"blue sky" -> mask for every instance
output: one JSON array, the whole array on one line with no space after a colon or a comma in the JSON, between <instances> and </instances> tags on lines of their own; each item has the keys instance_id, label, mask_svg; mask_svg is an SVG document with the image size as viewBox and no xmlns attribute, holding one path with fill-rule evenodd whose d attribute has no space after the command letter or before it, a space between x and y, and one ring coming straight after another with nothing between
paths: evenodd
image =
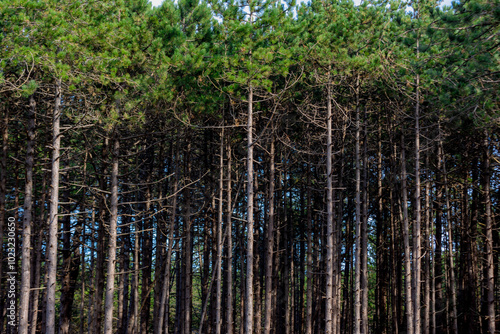
<instances>
[{"instance_id":1,"label":"blue sky","mask_svg":"<svg viewBox=\"0 0 500 334\"><path fill-rule=\"evenodd\" d=\"M152 2L153 6L157 6L159 5L164 1L162 0L149 0ZM453 0L444 0L442 4L443 5L451 5L451 1ZM360 0L354 0L355 3L358 4L362 1ZM298 0L298 2L301 2L305 0L303 0Z\"/></svg>"}]
</instances>

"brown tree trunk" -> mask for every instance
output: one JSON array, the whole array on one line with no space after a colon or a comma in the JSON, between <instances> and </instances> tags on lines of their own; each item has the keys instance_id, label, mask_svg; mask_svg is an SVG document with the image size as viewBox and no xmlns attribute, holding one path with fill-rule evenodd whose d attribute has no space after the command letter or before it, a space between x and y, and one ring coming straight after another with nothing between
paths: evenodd
<instances>
[{"instance_id":1,"label":"brown tree trunk","mask_svg":"<svg viewBox=\"0 0 500 334\"><path fill-rule=\"evenodd\" d=\"M268 218L268 224L266 232L266 255L265 259L266 263L266 270L265 277L266 275L265 290L265 315L264 334L271 334L271 317L273 313L272 304L272 293L273 271L273 256L274 234L274 205L275 181L274 183L275 175L275 146L274 139L271 139L270 156L269 179L269 194L268 201L269 205Z\"/></svg>"},{"instance_id":2,"label":"brown tree trunk","mask_svg":"<svg viewBox=\"0 0 500 334\"><path fill-rule=\"evenodd\" d=\"M487 321L487 330L489 334L495 334L495 285L494 260L493 237L493 227L492 208L490 190L491 175L490 166L489 134L485 131L483 144L484 150L484 190L485 212L485 248L486 252L485 257L486 257L485 270L486 275L485 279L486 283L485 290L485 296Z\"/></svg>"},{"instance_id":3,"label":"brown tree trunk","mask_svg":"<svg viewBox=\"0 0 500 334\"><path fill-rule=\"evenodd\" d=\"M312 227L312 201L311 186L312 188L311 179L311 165L309 162L307 165L307 266L307 277L306 300L306 334L312 334L313 327L312 329L313 295L313 254L312 250L313 246Z\"/></svg>"},{"instance_id":4,"label":"brown tree trunk","mask_svg":"<svg viewBox=\"0 0 500 334\"><path fill-rule=\"evenodd\" d=\"M410 234L408 218L408 208L407 189L406 182L407 178L406 169L405 144L403 135L401 135L401 184L402 198L403 232L405 260L405 281L406 303L407 325L407 333L414 333L414 318L412 296L411 261L409 233Z\"/></svg>"},{"instance_id":5,"label":"brown tree trunk","mask_svg":"<svg viewBox=\"0 0 500 334\"><path fill-rule=\"evenodd\" d=\"M61 105L61 79L56 79L55 88L55 103L52 123L53 127L52 132L52 155L51 168L52 172L51 185L51 195L49 213L49 238L47 248L47 285L46 315L45 334L55 334L55 298L56 286L57 264L57 243L58 224L59 184L60 145L61 139L60 133Z\"/></svg>"},{"instance_id":6,"label":"brown tree trunk","mask_svg":"<svg viewBox=\"0 0 500 334\"><path fill-rule=\"evenodd\" d=\"M36 104L33 94L29 99L28 138L27 143L25 167L26 167L25 191L23 211L22 249L21 280L21 285L19 311L19 334L28 334L28 319L30 300L31 259L31 238L33 199L33 179L34 161L35 139L35 125L36 127L35 110Z\"/></svg>"},{"instance_id":7,"label":"brown tree trunk","mask_svg":"<svg viewBox=\"0 0 500 334\"><path fill-rule=\"evenodd\" d=\"M254 239L254 226L253 207L254 193L253 184L254 180L253 163L253 89L251 85L249 86L248 101L248 112L247 135L247 233L246 274L245 314L245 334L253 334L253 309L254 305L253 284L253 263L254 253L253 249Z\"/></svg>"},{"instance_id":8,"label":"brown tree trunk","mask_svg":"<svg viewBox=\"0 0 500 334\"><path fill-rule=\"evenodd\" d=\"M334 244L333 193L332 157L332 100L330 83L327 83L327 141L326 158L327 186L327 242L326 246L327 251L326 258L326 286L325 331L326 334L332 334L333 326L333 310L335 301L333 299L334 261Z\"/></svg>"},{"instance_id":9,"label":"brown tree trunk","mask_svg":"<svg viewBox=\"0 0 500 334\"><path fill-rule=\"evenodd\" d=\"M354 334L360 334L362 331L362 324L361 305L362 301L361 280L361 230L362 226L361 211L361 173L360 142L360 131L359 90L359 76L358 74L357 85L356 119L355 148L356 183L356 193L355 195L356 199L355 220L356 218L355 229L355 275L354 290L355 294L354 303Z\"/></svg>"},{"instance_id":10,"label":"brown tree trunk","mask_svg":"<svg viewBox=\"0 0 500 334\"><path fill-rule=\"evenodd\" d=\"M217 254L216 277L216 323L215 334L221 334L222 318L222 291L221 287L222 279L222 247L223 249L222 238L223 210L223 190L224 184L223 180L224 176L224 129L223 127L221 132L220 147L220 155L219 178L219 197L218 218L216 235L217 237Z\"/></svg>"},{"instance_id":11,"label":"brown tree trunk","mask_svg":"<svg viewBox=\"0 0 500 334\"><path fill-rule=\"evenodd\" d=\"M113 144L112 159L111 188L111 201L110 206L111 214L109 226L109 250L107 272L107 278L105 298L105 309L104 332L106 334L112 334L113 328L113 311L115 283L115 263L116 259L117 237L118 205L118 183L119 161L119 140L115 129Z\"/></svg>"},{"instance_id":12,"label":"brown tree trunk","mask_svg":"<svg viewBox=\"0 0 500 334\"><path fill-rule=\"evenodd\" d=\"M233 314L234 310L233 295L233 254L232 231L232 213L233 209L232 202L232 158L231 143L228 139L226 153L227 151L227 214L226 219L228 240L227 238L227 252L228 256L227 261L227 287L228 285L227 294L227 306L226 329L227 334L234 334L234 327Z\"/></svg>"}]
</instances>

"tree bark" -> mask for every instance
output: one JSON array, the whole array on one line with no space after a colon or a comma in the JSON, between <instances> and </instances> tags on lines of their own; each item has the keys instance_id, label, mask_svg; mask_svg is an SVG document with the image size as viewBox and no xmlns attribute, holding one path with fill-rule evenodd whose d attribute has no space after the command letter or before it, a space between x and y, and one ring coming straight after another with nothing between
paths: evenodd
<instances>
[{"instance_id":1,"label":"tree bark","mask_svg":"<svg viewBox=\"0 0 500 334\"><path fill-rule=\"evenodd\" d=\"M485 227L486 261L485 268L486 275L485 279L486 283L486 299L487 321L488 334L495 334L495 285L494 260L493 237L493 227L492 208L490 190L490 180L491 176L490 165L489 135L487 131L485 131L483 144L484 150L484 190L485 212Z\"/></svg>"},{"instance_id":2,"label":"tree bark","mask_svg":"<svg viewBox=\"0 0 500 334\"><path fill-rule=\"evenodd\" d=\"M253 275L253 266L254 250L253 252L254 234L253 200L254 195L253 182L254 182L253 161L253 89L250 84L248 95L248 112L247 135L247 233L246 274L245 315L245 334L253 334Z\"/></svg>"},{"instance_id":3,"label":"tree bark","mask_svg":"<svg viewBox=\"0 0 500 334\"><path fill-rule=\"evenodd\" d=\"M355 195L356 199L355 220L356 218L355 229L355 275L354 290L355 294L354 303L354 334L360 334L362 330L362 324L361 305L362 301L361 280L361 224L362 226L361 217L361 169L360 162L361 164L360 153L360 126L359 103L359 93L357 93L356 113L355 154L356 176L356 193ZM359 87L359 77L358 75L357 84ZM360 90L358 86L356 90Z\"/></svg>"},{"instance_id":4,"label":"tree bark","mask_svg":"<svg viewBox=\"0 0 500 334\"><path fill-rule=\"evenodd\" d=\"M19 334L28 334L28 319L30 300L31 259L31 236L32 220L33 198L33 179L34 161L35 139L35 125L36 127L35 111L36 103L33 95L29 97L28 135L25 166L26 168L25 193L23 211L22 249L22 257L21 272L22 270L19 315Z\"/></svg>"},{"instance_id":5,"label":"tree bark","mask_svg":"<svg viewBox=\"0 0 500 334\"><path fill-rule=\"evenodd\" d=\"M421 208L420 159L420 90L419 92L420 77L417 73L416 80L416 95L415 118L415 208L414 212L415 216L415 224L413 228L413 273L414 275L412 280L413 286L413 294L412 298L414 303L414 329L416 333L421 333L420 301L421 281ZM417 60L418 56L419 41L417 36Z\"/></svg>"},{"instance_id":6,"label":"tree bark","mask_svg":"<svg viewBox=\"0 0 500 334\"><path fill-rule=\"evenodd\" d=\"M227 214L226 219L228 240L227 238L227 252L228 256L227 261L227 287L228 285L227 294L227 309L226 330L228 334L234 334L233 323L233 314L234 310L233 297L233 257L232 234L232 215L233 211L232 202L232 156L230 139L229 141L228 139L226 153L227 151Z\"/></svg>"},{"instance_id":7,"label":"tree bark","mask_svg":"<svg viewBox=\"0 0 500 334\"><path fill-rule=\"evenodd\" d=\"M274 138L271 139L270 156L269 179L269 195L268 200L269 204L268 219L268 224L266 232L266 266L265 301L265 317L264 334L271 334L271 318L273 313L272 304L272 297L273 265L274 226L274 204L275 200L274 196L275 190L275 147Z\"/></svg>"},{"instance_id":8,"label":"tree bark","mask_svg":"<svg viewBox=\"0 0 500 334\"><path fill-rule=\"evenodd\" d=\"M223 190L224 184L223 180L224 176L224 127L221 131L220 148L220 156L219 179L219 205L218 212L217 233L216 231L217 239L217 245L216 288L216 293L217 297L216 304L216 328L215 330L216 334L221 334L222 318L222 293L221 285L222 281L222 250L223 246L222 241L223 208Z\"/></svg>"},{"instance_id":9,"label":"tree bark","mask_svg":"<svg viewBox=\"0 0 500 334\"><path fill-rule=\"evenodd\" d=\"M112 158L111 189L111 201L110 206L111 214L109 226L109 250L107 272L107 278L105 298L105 309L104 332L106 334L112 334L113 328L113 311L115 283L115 266L116 258L117 236L118 206L118 183L119 161L119 150L120 146L118 136L115 128Z\"/></svg>"},{"instance_id":10,"label":"tree bark","mask_svg":"<svg viewBox=\"0 0 500 334\"><path fill-rule=\"evenodd\" d=\"M411 260L411 255L409 235L408 209L407 188L406 182L407 178L404 135L401 135L401 180L403 224L403 232L405 260L405 282L406 302L407 324L407 333L414 333L414 318L412 297Z\"/></svg>"},{"instance_id":11,"label":"tree bark","mask_svg":"<svg viewBox=\"0 0 500 334\"><path fill-rule=\"evenodd\" d=\"M61 79L57 78L55 85L55 103L52 123L53 127L52 132L52 150L51 171L52 175L51 182L51 195L49 211L49 238L47 248L47 285L46 315L45 334L55 334L55 303L57 264L57 249L58 245L57 234L58 230L59 178L60 150L61 137L60 132L61 106Z\"/></svg>"},{"instance_id":12,"label":"tree bark","mask_svg":"<svg viewBox=\"0 0 500 334\"><path fill-rule=\"evenodd\" d=\"M327 187L327 243L326 266L326 286L325 331L326 334L332 334L333 328L333 314L334 302L333 297L334 263L334 251L333 200L333 186L332 163L332 100L330 83L328 81L327 88L327 142L326 157Z\"/></svg>"}]
</instances>

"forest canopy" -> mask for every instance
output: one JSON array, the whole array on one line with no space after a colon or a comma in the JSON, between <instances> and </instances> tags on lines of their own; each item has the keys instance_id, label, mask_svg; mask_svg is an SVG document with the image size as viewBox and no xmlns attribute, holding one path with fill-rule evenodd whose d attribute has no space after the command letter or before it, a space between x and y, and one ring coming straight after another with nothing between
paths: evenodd
<instances>
[{"instance_id":1,"label":"forest canopy","mask_svg":"<svg viewBox=\"0 0 500 334\"><path fill-rule=\"evenodd\" d=\"M500 328L500 137L500 0L464 0L444 6L433 0L370 0L357 5L351 0L315 0L298 3L294 0L166 0L156 8L146 0L4 0L0 2L0 241L0 333L210 334L497 333Z\"/></svg>"}]
</instances>

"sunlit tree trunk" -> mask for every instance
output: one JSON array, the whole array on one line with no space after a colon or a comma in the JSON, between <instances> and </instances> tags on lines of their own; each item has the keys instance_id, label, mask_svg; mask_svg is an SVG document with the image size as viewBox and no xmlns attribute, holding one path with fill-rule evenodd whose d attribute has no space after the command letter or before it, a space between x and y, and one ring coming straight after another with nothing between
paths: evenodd
<instances>
[{"instance_id":1,"label":"sunlit tree trunk","mask_svg":"<svg viewBox=\"0 0 500 334\"><path fill-rule=\"evenodd\" d=\"M56 79L55 88L55 104L53 114L52 127L52 150L51 171L52 175L51 182L51 195L49 211L49 238L47 248L47 285L46 315L45 334L55 334L55 306L56 302L55 298L56 288L57 262L57 246L58 242L57 238L58 226L59 182L60 148L61 139L60 132L61 106L61 79Z\"/></svg>"}]
</instances>

